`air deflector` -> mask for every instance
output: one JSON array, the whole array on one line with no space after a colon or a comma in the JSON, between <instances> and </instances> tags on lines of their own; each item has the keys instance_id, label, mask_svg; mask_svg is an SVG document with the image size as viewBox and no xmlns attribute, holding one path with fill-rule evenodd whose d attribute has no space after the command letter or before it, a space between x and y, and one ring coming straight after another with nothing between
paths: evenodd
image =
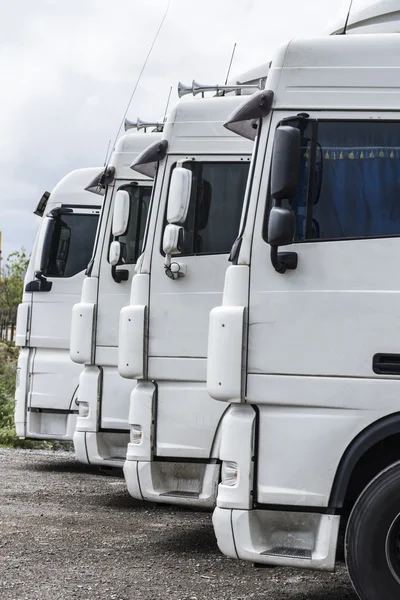
<instances>
[{"instance_id":1,"label":"air deflector","mask_svg":"<svg viewBox=\"0 0 400 600\"><path fill-rule=\"evenodd\" d=\"M263 90L254 94L243 104L236 109L228 118L224 125L225 128L247 139L254 140L257 134L258 130L259 121L270 113L272 107L274 95L273 90Z\"/></svg>"}]
</instances>

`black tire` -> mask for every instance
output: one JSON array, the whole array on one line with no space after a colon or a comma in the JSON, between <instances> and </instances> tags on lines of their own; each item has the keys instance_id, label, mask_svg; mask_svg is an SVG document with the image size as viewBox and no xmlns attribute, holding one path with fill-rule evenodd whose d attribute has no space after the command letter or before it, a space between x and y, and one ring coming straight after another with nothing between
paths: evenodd
<instances>
[{"instance_id":1,"label":"black tire","mask_svg":"<svg viewBox=\"0 0 400 600\"><path fill-rule=\"evenodd\" d=\"M381 473L370 483L357 500L349 519L345 539L345 550L347 566L351 580L356 591L361 600L400 600L400 463L396 463Z\"/></svg>"}]
</instances>

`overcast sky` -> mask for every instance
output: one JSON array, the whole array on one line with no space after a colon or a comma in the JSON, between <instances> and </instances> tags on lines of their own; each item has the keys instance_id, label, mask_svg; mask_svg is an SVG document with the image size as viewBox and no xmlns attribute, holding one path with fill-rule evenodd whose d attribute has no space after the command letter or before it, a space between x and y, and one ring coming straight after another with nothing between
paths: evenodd
<instances>
[{"instance_id":1,"label":"overcast sky","mask_svg":"<svg viewBox=\"0 0 400 600\"><path fill-rule=\"evenodd\" d=\"M43 191L52 189L61 178L73 169L103 164L109 138L114 139L134 85L169 0L14 0L3 4L0 25L0 230L3 234L3 256L23 245L30 253L39 221L32 213ZM170 0L169 11L128 114L129 118L150 120L162 118L170 86L173 85L172 103L177 99L176 86L179 80L189 83L194 78L203 83L224 82L234 41L237 47L232 73L239 73L269 60L276 47L295 36L317 36L325 33L327 26L339 16L345 16L350 0ZM368 0L354 0L354 9L364 6Z\"/></svg>"}]
</instances>

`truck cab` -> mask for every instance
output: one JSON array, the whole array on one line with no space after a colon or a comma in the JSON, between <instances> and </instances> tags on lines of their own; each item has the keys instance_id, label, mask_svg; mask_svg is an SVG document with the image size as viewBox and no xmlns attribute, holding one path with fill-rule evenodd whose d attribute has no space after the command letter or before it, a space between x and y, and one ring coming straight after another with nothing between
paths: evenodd
<instances>
[{"instance_id":1,"label":"truck cab","mask_svg":"<svg viewBox=\"0 0 400 600\"><path fill-rule=\"evenodd\" d=\"M151 177L132 172L130 165L147 146L161 139L161 133L143 133L128 131L117 143L101 181L93 182L91 189L105 194L97 244L89 273L83 282L81 299L73 306L71 332L71 360L83 367L77 391L77 406L79 410L73 442L77 459L82 462L102 466L122 468L129 438L128 411L132 382L119 376L117 366L118 325L120 309L129 302L131 282L144 237L147 217L150 207L153 182Z\"/></svg>"},{"instance_id":2,"label":"truck cab","mask_svg":"<svg viewBox=\"0 0 400 600\"><path fill-rule=\"evenodd\" d=\"M144 250L132 280L130 302L120 313L118 369L122 376L133 383L129 414L130 436L124 469L128 490L134 498L160 502L209 508L214 506L220 473L219 454L220 421L228 406L210 399L205 388L208 316L211 309L220 302L224 278L230 252L240 221L253 144L253 140L244 140L223 128L223 122L231 111L241 105L245 98L234 93L236 82L224 97L216 88L217 96L181 100L171 112L166 122L161 143L139 156L131 167L137 172L157 171L153 200ZM209 88L193 83L193 93L206 92ZM245 84L236 93L249 91ZM192 88L179 86L182 94Z\"/></svg>"},{"instance_id":3,"label":"truck cab","mask_svg":"<svg viewBox=\"0 0 400 600\"><path fill-rule=\"evenodd\" d=\"M36 239L25 278L23 298L18 309L16 343L21 348L18 362L16 391L15 422L17 435L21 438L71 440L74 433L78 408L76 394L81 367L73 363L69 356L71 313L73 306L79 298L87 266L92 256L102 201L102 197L97 197L85 190L91 179L100 173L101 168L88 168L74 171L62 179L50 194L45 193L35 213L42 216Z\"/></svg>"},{"instance_id":4,"label":"truck cab","mask_svg":"<svg viewBox=\"0 0 400 600\"><path fill-rule=\"evenodd\" d=\"M262 564L325 570L334 570L340 527L345 531L346 560L350 577L361 600L393 600L400 595L399 541L400 537L400 364L398 255L400 251L399 185L400 181L399 104L400 45L398 35L366 34L291 41L274 56L265 89L270 109L262 116L257 113L257 95L238 113L230 115L225 127L246 130L248 122L258 123L249 194L235 246L234 263L227 269L222 304L210 312L207 383L208 394L230 407L223 417L220 453L222 473L213 521L219 547L225 555Z\"/></svg>"}]
</instances>

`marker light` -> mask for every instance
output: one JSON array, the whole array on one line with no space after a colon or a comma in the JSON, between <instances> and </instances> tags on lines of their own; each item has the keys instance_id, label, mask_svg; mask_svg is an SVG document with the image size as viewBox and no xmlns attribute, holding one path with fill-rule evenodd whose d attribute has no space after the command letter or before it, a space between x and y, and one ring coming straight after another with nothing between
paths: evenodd
<instances>
[{"instance_id":1,"label":"marker light","mask_svg":"<svg viewBox=\"0 0 400 600\"><path fill-rule=\"evenodd\" d=\"M235 486L238 482L238 466L236 462L230 461L223 461L222 465L221 474L221 481L223 485L231 486Z\"/></svg>"},{"instance_id":2,"label":"marker light","mask_svg":"<svg viewBox=\"0 0 400 600\"><path fill-rule=\"evenodd\" d=\"M131 443L136 444L140 444L142 440L143 436L142 426L138 425L131 425L130 434L130 439Z\"/></svg>"}]
</instances>

